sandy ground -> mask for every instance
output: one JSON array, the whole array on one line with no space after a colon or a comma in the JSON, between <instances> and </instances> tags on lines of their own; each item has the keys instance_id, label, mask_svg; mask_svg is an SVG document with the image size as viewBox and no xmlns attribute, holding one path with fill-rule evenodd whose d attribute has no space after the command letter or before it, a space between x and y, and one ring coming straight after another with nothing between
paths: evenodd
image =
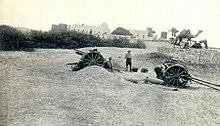
<instances>
[{"instance_id":1,"label":"sandy ground","mask_svg":"<svg viewBox=\"0 0 220 126\"><path fill-rule=\"evenodd\" d=\"M76 55L73 50L37 50L34 52L0 52L0 126L91 126L182 126L215 126L220 125L220 92L194 83L190 84L189 88L176 91L172 91L172 88L160 85L141 83L135 84L124 79L129 78L142 79L148 76L155 76L153 72L153 67L159 63L154 60L146 60L145 54L156 51L156 47L161 46L171 46L164 43L148 43L148 49L132 49L132 53L135 59L134 66L141 67L147 67L150 73L130 73L126 72L122 73L115 72L111 73L104 69L96 66L88 67L76 72L69 71L70 67L64 64L71 62L75 62L79 60L80 56ZM112 48L97 48L105 57L113 56L113 64L124 67L124 55L128 49ZM210 73L204 70L197 71L190 68L193 74L197 76L213 82L219 82L218 72ZM83 51L89 51L86 47Z\"/></svg>"}]
</instances>

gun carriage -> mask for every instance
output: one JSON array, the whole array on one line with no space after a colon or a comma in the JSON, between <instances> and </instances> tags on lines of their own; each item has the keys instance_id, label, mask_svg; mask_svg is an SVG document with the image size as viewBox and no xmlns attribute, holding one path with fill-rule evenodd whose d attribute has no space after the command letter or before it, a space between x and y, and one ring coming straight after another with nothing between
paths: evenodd
<instances>
[{"instance_id":1,"label":"gun carriage","mask_svg":"<svg viewBox=\"0 0 220 126\"><path fill-rule=\"evenodd\" d=\"M89 52L88 53L75 49L76 52L75 53L79 55L81 55L80 61L75 63L69 63L66 65L71 65L72 71L76 71L84 68L85 67L93 65L102 66L103 66L103 64L105 60L103 56L101 54L97 49L89 50Z\"/></svg>"},{"instance_id":2,"label":"gun carriage","mask_svg":"<svg viewBox=\"0 0 220 126\"><path fill-rule=\"evenodd\" d=\"M155 69L154 69L158 79L160 79L164 81L164 85L165 84L168 86L180 87L184 87L186 86L188 82L192 82L192 81L197 83L211 88L216 90L220 90L220 89L216 87L220 87L220 85L211 83L212 82L205 81L197 78L190 75L188 70L187 67L179 63L178 62L176 59L173 58L163 63L163 66L155 67Z\"/></svg>"},{"instance_id":3,"label":"gun carriage","mask_svg":"<svg viewBox=\"0 0 220 126\"><path fill-rule=\"evenodd\" d=\"M162 65L164 66L155 67L155 69L154 69L158 79L159 79L163 80L166 85L170 86L170 85L179 87L183 87L187 84L190 79L191 81L190 75L187 68L184 65L178 64L176 60L174 59L172 59L167 61Z\"/></svg>"}]
</instances>

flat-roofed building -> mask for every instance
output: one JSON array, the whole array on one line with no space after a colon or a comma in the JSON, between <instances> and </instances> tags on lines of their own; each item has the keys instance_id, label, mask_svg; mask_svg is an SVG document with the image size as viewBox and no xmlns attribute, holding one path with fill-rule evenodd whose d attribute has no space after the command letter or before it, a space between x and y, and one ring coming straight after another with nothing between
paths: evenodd
<instances>
[{"instance_id":1,"label":"flat-roofed building","mask_svg":"<svg viewBox=\"0 0 220 126\"><path fill-rule=\"evenodd\" d=\"M68 25L66 24L61 24L61 23L57 25L56 24L52 24L52 26L51 31L54 32L61 32L69 30L68 29Z\"/></svg>"},{"instance_id":2,"label":"flat-roofed building","mask_svg":"<svg viewBox=\"0 0 220 126\"><path fill-rule=\"evenodd\" d=\"M89 25L81 24L81 26L78 22L78 24L74 24L70 26L70 30L72 31L81 32L87 34L91 34L98 37L105 38L106 38L106 35L111 33L111 29L110 31L108 24L104 22L105 23L103 23L99 26Z\"/></svg>"}]
</instances>

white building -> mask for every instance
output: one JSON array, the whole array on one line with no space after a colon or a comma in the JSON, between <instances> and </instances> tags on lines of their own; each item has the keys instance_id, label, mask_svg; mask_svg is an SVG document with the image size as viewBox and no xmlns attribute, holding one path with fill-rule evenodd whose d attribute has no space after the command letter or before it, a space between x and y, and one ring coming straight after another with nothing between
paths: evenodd
<instances>
[{"instance_id":1,"label":"white building","mask_svg":"<svg viewBox=\"0 0 220 126\"><path fill-rule=\"evenodd\" d=\"M137 39L144 39L148 38L148 31L146 30L129 30L129 32L133 34L133 36Z\"/></svg>"},{"instance_id":2,"label":"white building","mask_svg":"<svg viewBox=\"0 0 220 126\"><path fill-rule=\"evenodd\" d=\"M129 32L133 34L133 38L140 40L152 40L154 37L154 33L153 29L148 27L146 30L129 30Z\"/></svg>"},{"instance_id":3,"label":"white building","mask_svg":"<svg viewBox=\"0 0 220 126\"><path fill-rule=\"evenodd\" d=\"M103 22L100 26L86 25L82 24L81 26L78 22L78 24L72 24L74 25L70 26L70 30L80 32L87 34L92 34L98 37L105 38L106 38L106 34L110 34L111 33L111 29L110 31L108 24L104 22L104 24Z\"/></svg>"},{"instance_id":4,"label":"white building","mask_svg":"<svg viewBox=\"0 0 220 126\"><path fill-rule=\"evenodd\" d=\"M114 39L125 38L130 40L131 38L132 40L132 36L124 35L120 35L110 34L106 34L106 38L110 39Z\"/></svg>"}]
</instances>

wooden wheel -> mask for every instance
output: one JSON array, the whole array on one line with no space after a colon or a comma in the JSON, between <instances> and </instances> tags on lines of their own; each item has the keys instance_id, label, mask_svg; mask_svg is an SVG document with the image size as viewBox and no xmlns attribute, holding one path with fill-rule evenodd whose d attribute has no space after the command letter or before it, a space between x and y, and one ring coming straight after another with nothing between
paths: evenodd
<instances>
[{"instance_id":1,"label":"wooden wheel","mask_svg":"<svg viewBox=\"0 0 220 126\"><path fill-rule=\"evenodd\" d=\"M81 57L81 61L82 61L84 67L92 65L95 65L102 66L104 62L104 59L102 55L97 51L92 51L94 52L90 52L85 54Z\"/></svg>"},{"instance_id":2,"label":"wooden wheel","mask_svg":"<svg viewBox=\"0 0 220 126\"><path fill-rule=\"evenodd\" d=\"M165 84L167 84L169 86L173 85L172 86L180 87L184 87L188 82L190 75L188 73L188 69L187 71L186 67L183 66L178 64L175 64L171 66L166 69L164 75L164 80Z\"/></svg>"}]
</instances>

